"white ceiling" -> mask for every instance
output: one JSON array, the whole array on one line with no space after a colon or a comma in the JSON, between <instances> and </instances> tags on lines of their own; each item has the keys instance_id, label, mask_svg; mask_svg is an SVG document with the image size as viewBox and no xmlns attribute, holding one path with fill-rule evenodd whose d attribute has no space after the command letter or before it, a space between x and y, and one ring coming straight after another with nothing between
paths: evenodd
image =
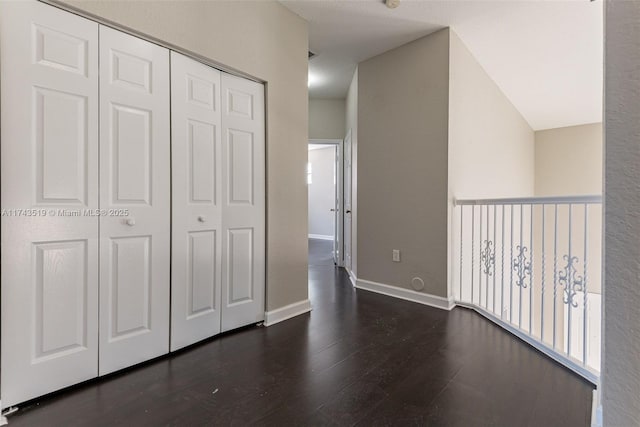
<instances>
[{"instance_id":1,"label":"white ceiling","mask_svg":"<svg viewBox=\"0 0 640 427\"><path fill-rule=\"evenodd\" d=\"M381 0L281 0L282 4L309 22L310 50L318 55L310 61L310 98L344 98L356 64L364 60L445 27L451 27L460 37L487 72L535 130L597 122L601 121L602 107L603 2L583 0L530 0L526 1L446 0L435 1L403 0L397 9L388 9Z\"/></svg>"}]
</instances>

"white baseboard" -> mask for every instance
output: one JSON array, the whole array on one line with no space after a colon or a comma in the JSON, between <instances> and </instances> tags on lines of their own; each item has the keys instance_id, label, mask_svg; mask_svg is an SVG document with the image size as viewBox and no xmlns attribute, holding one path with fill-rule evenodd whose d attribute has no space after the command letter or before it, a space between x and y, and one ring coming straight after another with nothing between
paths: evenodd
<instances>
[{"instance_id":1,"label":"white baseboard","mask_svg":"<svg viewBox=\"0 0 640 427\"><path fill-rule=\"evenodd\" d=\"M275 324L294 317L311 311L312 309L311 304L309 298L280 308L272 311L268 311L265 313L265 317L264 326L271 326Z\"/></svg>"},{"instance_id":2,"label":"white baseboard","mask_svg":"<svg viewBox=\"0 0 640 427\"><path fill-rule=\"evenodd\" d=\"M453 299L449 299L442 297L388 285L361 279L357 279L355 287L361 289L374 292L393 297L426 305L441 309L450 310L455 306Z\"/></svg>"},{"instance_id":3,"label":"white baseboard","mask_svg":"<svg viewBox=\"0 0 640 427\"><path fill-rule=\"evenodd\" d=\"M7 425L8 423L7 419L1 413L0 415L0 426ZM3 408L0 399L0 410L4 409Z\"/></svg>"},{"instance_id":4,"label":"white baseboard","mask_svg":"<svg viewBox=\"0 0 640 427\"><path fill-rule=\"evenodd\" d=\"M599 402L599 385L598 388L594 389L592 395L592 401L591 422L591 427L602 427L602 408Z\"/></svg>"},{"instance_id":5,"label":"white baseboard","mask_svg":"<svg viewBox=\"0 0 640 427\"><path fill-rule=\"evenodd\" d=\"M335 236L329 235L311 234L308 234L308 238L311 239L328 240L333 241Z\"/></svg>"},{"instance_id":6,"label":"white baseboard","mask_svg":"<svg viewBox=\"0 0 640 427\"><path fill-rule=\"evenodd\" d=\"M351 269L346 269L353 287L356 287L357 285L357 278Z\"/></svg>"}]
</instances>

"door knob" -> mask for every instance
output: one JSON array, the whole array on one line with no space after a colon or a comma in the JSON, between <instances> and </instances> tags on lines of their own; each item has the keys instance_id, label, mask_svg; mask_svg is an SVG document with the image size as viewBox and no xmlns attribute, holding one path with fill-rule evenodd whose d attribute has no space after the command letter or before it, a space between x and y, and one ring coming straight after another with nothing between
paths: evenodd
<instances>
[{"instance_id":1,"label":"door knob","mask_svg":"<svg viewBox=\"0 0 640 427\"><path fill-rule=\"evenodd\" d=\"M351 213L351 210L346 210L346 213L349 214Z\"/></svg>"},{"instance_id":2,"label":"door knob","mask_svg":"<svg viewBox=\"0 0 640 427\"><path fill-rule=\"evenodd\" d=\"M197 220L202 223L204 223L206 221L206 217L202 215L201 215L197 217Z\"/></svg>"},{"instance_id":3,"label":"door knob","mask_svg":"<svg viewBox=\"0 0 640 427\"><path fill-rule=\"evenodd\" d=\"M130 226L134 226L135 224L135 219L133 218L129 218L125 221L126 225Z\"/></svg>"},{"instance_id":4,"label":"door knob","mask_svg":"<svg viewBox=\"0 0 640 427\"><path fill-rule=\"evenodd\" d=\"M337 209L332 209L334 208L330 209L331 212L335 212L336 210Z\"/></svg>"}]
</instances>

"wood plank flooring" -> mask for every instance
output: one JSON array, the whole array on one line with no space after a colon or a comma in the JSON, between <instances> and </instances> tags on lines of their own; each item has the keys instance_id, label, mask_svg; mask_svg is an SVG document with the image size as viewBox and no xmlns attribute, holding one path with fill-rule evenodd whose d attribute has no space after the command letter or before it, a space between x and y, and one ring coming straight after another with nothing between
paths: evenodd
<instances>
[{"instance_id":1,"label":"wood plank flooring","mask_svg":"<svg viewBox=\"0 0 640 427\"><path fill-rule=\"evenodd\" d=\"M107 426L222 425L311 426L359 425L363 426L410 425L447 426L589 426L592 386L588 383L469 310L457 308L449 312L364 291L353 290L345 271L326 264L326 248L312 244L311 256L324 257L318 266L312 258L309 280L313 312L270 327L251 327L227 334L178 353L100 380L91 382L31 403L9 418L10 426Z\"/></svg>"}]
</instances>

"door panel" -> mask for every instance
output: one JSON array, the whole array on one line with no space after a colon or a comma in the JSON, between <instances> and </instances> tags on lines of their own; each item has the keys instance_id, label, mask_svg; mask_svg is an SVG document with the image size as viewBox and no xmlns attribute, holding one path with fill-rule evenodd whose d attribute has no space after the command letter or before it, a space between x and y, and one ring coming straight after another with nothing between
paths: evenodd
<instances>
[{"instance_id":1,"label":"door panel","mask_svg":"<svg viewBox=\"0 0 640 427\"><path fill-rule=\"evenodd\" d=\"M171 52L172 79L171 83L172 99L172 262L171 350L175 350L220 333L221 251L221 221L222 211L219 199L222 192L221 117L220 106L220 72L177 53Z\"/></svg>"},{"instance_id":2,"label":"door panel","mask_svg":"<svg viewBox=\"0 0 640 427\"><path fill-rule=\"evenodd\" d=\"M228 233L226 253L227 255L227 285L229 290L228 299L228 306L254 301L253 272L254 261L253 238L253 228L240 228L238 229L229 229Z\"/></svg>"},{"instance_id":3,"label":"door panel","mask_svg":"<svg viewBox=\"0 0 640 427\"><path fill-rule=\"evenodd\" d=\"M2 405L7 407L97 376L98 364L98 219L86 211L98 209L98 24L35 1L31 2L0 2L0 11L1 157L2 252L1 339Z\"/></svg>"},{"instance_id":4,"label":"door panel","mask_svg":"<svg viewBox=\"0 0 640 427\"><path fill-rule=\"evenodd\" d=\"M265 264L265 188L264 85L222 73L222 158L224 159L223 184L222 231L224 252L222 266L222 332L264 320Z\"/></svg>"},{"instance_id":5,"label":"door panel","mask_svg":"<svg viewBox=\"0 0 640 427\"><path fill-rule=\"evenodd\" d=\"M141 204L149 206L151 202L151 163L152 159L151 144L151 112L127 106L111 104L111 121L112 126L111 139L108 143L112 146L112 161L113 197L110 202L112 205L129 204Z\"/></svg>"},{"instance_id":6,"label":"door panel","mask_svg":"<svg viewBox=\"0 0 640 427\"><path fill-rule=\"evenodd\" d=\"M100 376L167 353L169 349L170 229L169 50L109 28L100 25L100 206L107 214L100 217Z\"/></svg>"},{"instance_id":7,"label":"door panel","mask_svg":"<svg viewBox=\"0 0 640 427\"><path fill-rule=\"evenodd\" d=\"M151 313L150 271L152 267L150 256L150 246L151 236L142 236L138 237L123 237L111 239L111 256L113 272L109 286L112 292L111 298L112 302L110 315L112 323L110 340L122 339L134 335L149 332L150 328L149 314Z\"/></svg>"}]
</instances>

